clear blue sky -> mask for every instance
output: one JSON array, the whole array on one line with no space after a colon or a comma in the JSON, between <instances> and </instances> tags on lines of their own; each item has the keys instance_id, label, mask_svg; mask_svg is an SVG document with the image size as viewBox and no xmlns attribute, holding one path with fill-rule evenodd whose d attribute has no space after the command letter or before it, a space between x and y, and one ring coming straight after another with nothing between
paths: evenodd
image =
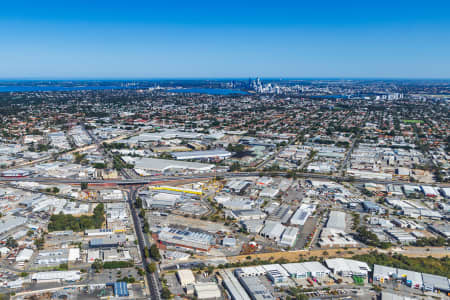
<instances>
[{"instance_id":1,"label":"clear blue sky","mask_svg":"<svg viewBox=\"0 0 450 300\"><path fill-rule=\"evenodd\" d=\"M0 1L0 78L151 78L246 77L258 75L264 77L346 77L399 78L450 78L450 1L380 0L339 1L335 0L309 1L238 1L230 0L220 1L170 0L150 1L79 0L37 1Z\"/></svg>"}]
</instances>

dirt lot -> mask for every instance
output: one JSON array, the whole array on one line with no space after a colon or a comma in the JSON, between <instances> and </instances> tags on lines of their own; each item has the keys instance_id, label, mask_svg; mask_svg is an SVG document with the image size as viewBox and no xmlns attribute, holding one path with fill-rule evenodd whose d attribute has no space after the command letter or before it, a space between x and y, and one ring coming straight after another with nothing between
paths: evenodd
<instances>
[{"instance_id":1,"label":"dirt lot","mask_svg":"<svg viewBox=\"0 0 450 300\"><path fill-rule=\"evenodd\" d=\"M267 260L271 258L275 260L282 258L286 259L290 262L297 262L302 254L305 259L312 256L323 257L325 258L330 257L351 257L357 254L366 254L373 250L373 248L351 248L347 249L335 249L313 250L301 250L280 252L264 253L250 255L252 260L259 258L263 260ZM400 249L391 249L390 252L395 253L400 253L403 255L411 257L422 257L431 256L439 258L449 255L450 252L444 248L440 247L428 247L429 251L424 251L424 248L409 247L404 250ZM227 257L230 262L236 262L248 260L246 255ZM380 252L388 253L388 250L384 251L378 250Z\"/></svg>"}]
</instances>

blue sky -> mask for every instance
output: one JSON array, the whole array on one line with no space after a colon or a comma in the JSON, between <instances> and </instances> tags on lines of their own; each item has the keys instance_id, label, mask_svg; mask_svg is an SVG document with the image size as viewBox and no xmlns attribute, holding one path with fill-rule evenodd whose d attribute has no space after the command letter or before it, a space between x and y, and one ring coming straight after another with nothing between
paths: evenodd
<instances>
[{"instance_id":1,"label":"blue sky","mask_svg":"<svg viewBox=\"0 0 450 300\"><path fill-rule=\"evenodd\" d=\"M211 1L169 1L104 1L100 0L82 1L15 1L0 1L0 78L172 78L239 77L260 76L264 77L415 78L450 78L450 1L405 1L401 0L379 1L300 1Z\"/></svg>"}]
</instances>

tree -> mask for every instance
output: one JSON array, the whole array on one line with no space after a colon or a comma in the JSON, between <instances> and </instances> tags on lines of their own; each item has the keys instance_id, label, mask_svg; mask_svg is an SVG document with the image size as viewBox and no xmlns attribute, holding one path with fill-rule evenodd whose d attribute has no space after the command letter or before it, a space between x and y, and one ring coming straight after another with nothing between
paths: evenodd
<instances>
[{"instance_id":1,"label":"tree","mask_svg":"<svg viewBox=\"0 0 450 300\"><path fill-rule=\"evenodd\" d=\"M39 237L41 238L36 238L34 241L34 243L38 250L42 250L44 248L45 240L44 236Z\"/></svg>"},{"instance_id":2,"label":"tree","mask_svg":"<svg viewBox=\"0 0 450 300\"><path fill-rule=\"evenodd\" d=\"M95 259L94 263L91 265L92 269L93 269L97 272L101 272L99 271L103 269L103 262L99 259Z\"/></svg>"},{"instance_id":3,"label":"tree","mask_svg":"<svg viewBox=\"0 0 450 300\"><path fill-rule=\"evenodd\" d=\"M81 183L80 187L81 185L81 190L86 190L88 187L88 183L82 182L84 183Z\"/></svg>"},{"instance_id":4,"label":"tree","mask_svg":"<svg viewBox=\"0 0 450 300\"><path fill-rule=\"evenodd\" d=\"M57 187L53 187L52 192L56 194L60 192L59 188Z\"/></svg>"},{"instance_id":5,"label":"tree","mask_svg":"<svg viewBox=\"0 0 450 300\"><path fill-rule=\"evenodd\" d=\"M14 248L18 247L18 243L14 238L10 237L9 236L6 242L6 246L10 248Z\"/></svg>"},{"instance_id":6,"label":"tree","mask_svg":"<svg viewBox=\"0 0 450 300\"><path fill-rule=\"evenodd\" d=\"M152 244L152 246L150 248L150 256L155 260L159 261L161 258L161 257L158 247L157 248L156 244Z\"/></svg>"},{"instance_id":7,"label":"tree","mask_svg":"<svg viewBox=\"0 0 450 300\"><path fill-rule=\"evenodd\" d=\"M136 207L139 208L143 208L143 203L141 198L139 197L137 197L136 200Z\"/></svg>"},{"instance_id":8,"label":"tree","mask_svg":"<svg viewBox=\"0 0 450 300\"><path fill-rule=\"evenodd\" d=\"M231 172L238 171L241 169L240 163L239 162L235 162L230 166L230 170Z\"/></svg>"},{"instance_id":9,"label":"tree","mask_svg":"<svg viewBox=\"0 0 450 300\"><path fill-rule=\"evenodd\" d=\"M157 268L156 264L153 261L151 264L147 265L147 269L146 269L148 273L152 273L156 272Z\"/></svg>"},{"instance_id":10,"label":"tree","mask_svg":"<svg viewBox=\"0 0 450 300\"><path fill-rule=\"evenodd\" d=\"M150 257L150 253L148 248L146 245L144 248L144 256L145 258L149 258Z\"/></svg>"},{"instance_id":11,"label":"tree","mask_svg":"<svg viewBox=\"0 0 450 300\"><path fill-rule=\"evenodd\" d=\"M162 289L161 293L161 297L164 299L169 299L173 296L172 295L169 289L165 286Z\"/></svg>"},{"instance_id":12,"label":"tree","mask_svg":"<svg viewBox=\"0 0 450 300\"><path fill-rule=\"evenodd\" d=\"M147 219L144 223L143 230L144 233L150 233L150 227L148 222Z\"/></svg>"}]
</instances>

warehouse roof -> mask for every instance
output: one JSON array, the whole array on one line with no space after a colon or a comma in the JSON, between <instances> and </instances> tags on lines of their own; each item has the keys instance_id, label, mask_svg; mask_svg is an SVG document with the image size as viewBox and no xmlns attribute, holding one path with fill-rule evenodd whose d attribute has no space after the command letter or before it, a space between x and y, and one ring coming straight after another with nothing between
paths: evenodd
<instances>
[{"instance_id":1,"label":"warehouse roof","mask_svg":"<svg viewBox=\"0 0 450 300\"><path fill-rule=\"evenodd\" d=\"M448 278L441 276L423 273L422 272L422 277L424 286L431 286L435 289L438 289L444 291L450 291L450 284Z\"/></svg>"},{"instance_id":2,"label":"warehouse roof","mask_svg":"<svg viewBox=\"0 0 450 300\"><path fill-rule=\"evenodd\" d=\"M229 151L218 149L213 149L215 150L196 151L176 152L172 152L171 155L175 158L179 160L182 159L198 159L202 158L227 157L231 156L231 154Z\"/></svg>"},{"instance_id":3,"label":"warehouse roof","mask_svg":"<svg viewBox=\"0 0 450 300\"><path fill-rule=\"evenodd\" d=\"M177 275L181 285L184 286L195 283L195 277L193 273L190 269L183 269L177 271Z\"/></svg>"},{"instance_id":4,"label":"warehouse roof","mask_svg":"<svg viewBox=\"0 0 450 300\"><path fill-rule=\"evenodd\" d=\"M150 158L140 158L135 161L135 168L140 169L158 171L163 172L170 169L183 169L201 171L211 170L215 166L211 164L207 164L192 162L188 162L171 160Z\"/></svg>"},{"instance_id":5,"label":"warehouse roof","mask_svg":"<svg viewBox=\"0 0 450 300\"><path fill-rule=\"evenodd\" d=\"M346 214L345 212L337 211L331 211L329 217L326 227L329 228L339 229L343 231L345 230L346 226Z\"/></svg>"},{"instance_id":6,"label":"warehouse roof","mask_svg":"<svg viewBox=\"0 0 450 300\"><path fill-rule=\"evenodd\" d=\"M222 270L224 271L219 271L220 274L223 279L223 281L224 285L233 298L231 299L240 300L250 300L250 298L247 294L244 289L230 270Z\"/></svg>"},{"instance_id":7,"label":"warehouse roof","mask_svg":"<svg viewBox=\"0 0 450 300\"><path fill-rule=\"evenodd\" d=\"M396 276L397 272L397 269L392 267L380 265L375 264L374 267L373 277L376 279L378 279L382 278L387 279L394 275Z\"/></svg>"}]
</instances>

